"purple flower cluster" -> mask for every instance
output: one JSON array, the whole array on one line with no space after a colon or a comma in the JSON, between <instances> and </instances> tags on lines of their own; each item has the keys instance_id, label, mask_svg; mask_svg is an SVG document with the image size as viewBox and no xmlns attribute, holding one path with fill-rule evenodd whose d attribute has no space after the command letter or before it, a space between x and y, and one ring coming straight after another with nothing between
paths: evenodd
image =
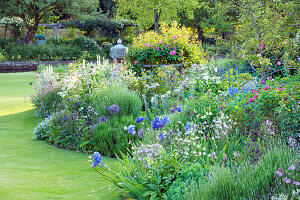
<instances>
[{"instance_id":1,"label":"purple flower cluster","mask_svg":"<svg viewBox=\"0 0 300 200\"><path fill-rule=\"evenodd\" d=\"M297 186L299 186L300 184L299 182L295 181L293 181L293 180L286 177L284 177L283 180L283 182L287 184L291 183ZM276 172L277 175L281 177L283 176L283 172L282 172L281 168L278 168L278 170ZM291 165L288 169L288 170L292 171L296 170L296 165L294 164L295 165Z\"/></svg>"},{"instance_id":2,"label":"purple flower cluster","mask_svg":"<svg viewBox=\"0 0 300 200\"><path fill-rule=\"evenodd\" d=\"M175 113L177 111L178 112L182 112L182 111L181 107L179 107L176 105L174 105L172 109L170 111L171 113Z\"/></svg>"},{"instance_id":3,"label":"purple flower cluster","mask_svg":"<svg viewBox=\"0 0 300 200\"><path fill-rule=\"evenodd\" d=\"M151 122L153 130L159 130L157 129L165 127L167 123L171 123L168 116L166 114L161 120L160 117L156 116L154 120L154 121Z\"/></svg>"},{"instance_id":4,"label":"purple flower cluster","mask_svg":"<svg viewBox=\"0 0 300 200\"><path fill-rule=\"evenodd\" d=\"M108 118L105 116L101 116L101 117L97 119L98 124L100 122L107 122Z\"/></svg>"},{"instance_id":5,"label":"purple flower cluster","mask_svg":"<svg viewBox=\"0 0 300 200\"><path fill-rule=\"evenodd\" d=\"M114 104L112 105L107 109L109 110L111 114L118 114L120 111L120 107L118 105Z\"/></svg>"}]
</instances>

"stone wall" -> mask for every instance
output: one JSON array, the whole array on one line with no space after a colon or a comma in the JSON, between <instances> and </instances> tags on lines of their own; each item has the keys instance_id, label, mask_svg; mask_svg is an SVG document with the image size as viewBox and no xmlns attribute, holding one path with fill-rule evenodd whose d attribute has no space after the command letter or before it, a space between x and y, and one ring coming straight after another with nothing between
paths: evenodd
<instances>
[{"instance_id":1,"label":"stone wall","mask_svg":"<svg viewBox=\"0 0 300 200\"><path fill-rule=\"evenodd\" d=\"M41 65L49 65L56 66L59 64L67 65L68 64L76 61L42 61L38 62L4 62L0 63L0 73L6 73L23 72L32 71L36 71L38 66Z\"/></svg>"}]
</instances>

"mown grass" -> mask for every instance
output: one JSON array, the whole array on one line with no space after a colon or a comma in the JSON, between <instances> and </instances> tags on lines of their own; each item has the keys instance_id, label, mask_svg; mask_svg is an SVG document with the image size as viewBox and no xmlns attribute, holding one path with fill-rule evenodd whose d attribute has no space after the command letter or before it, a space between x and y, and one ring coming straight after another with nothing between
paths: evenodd
<instances>
[{"instance_id":1,"label":"mown grass","mask_svg":"<svg viewBox=\"0 0 300 200\"><path fill-rule=\"evenodd\" d=\"M110 186L110 183L99 177L90 166L88 159L88 155L78 152L74 152L58 149L42 141L32 140L32 131L40 119L35 116L30 102L28 96L33 90L29 84L35 80L36 72L25 72L27 73L4 74L0 74L0 199L7 199L11 200L18 199L26 200L45 199L108 199L118 199L109 197L112 191L98 191L103 187ZM111 168L116 170L115 159L104 158L104 163Z\"/></svg>"}]
</instances>

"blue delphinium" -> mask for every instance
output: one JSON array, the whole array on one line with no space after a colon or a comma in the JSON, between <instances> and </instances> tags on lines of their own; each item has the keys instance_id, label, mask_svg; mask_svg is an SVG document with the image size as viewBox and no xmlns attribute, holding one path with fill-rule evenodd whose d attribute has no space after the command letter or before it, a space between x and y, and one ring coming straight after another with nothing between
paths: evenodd
<instances>
[{"instance_id":1,"label":"blue delphinium","mask_svg":"<svg viewBox=\"0 0 300 200\"><path fill-rule=\"evenodd\" d=\"M131 133L133 136L135 134L135 130L133 129L135 129L135 125L129 125L127 129L129 133Z\"/></svg>"},{"instance_id":2,"label":"blue delphinium","mask_svg":"<svg viewBox=\"0 0 300 200\"><path fill-rule=\"evenodd\" d=\"M152 128L155 130L159 130L157 129L165 127L167 123L171 123L169 119L169 116L166 115L162 117L164 118L160 119L157 115L154 120L154 121L151 122L152 126Z\"/></svg>"},{"instance_id":3,"label":"blue delphinium","mask_svg":"<svg viewBox=\"0 0 300 200\"><path fill-rule=\"evenodd\" d=\"M154 120L154 121L151 122L152 126L152 127L154 130L158 130L161 126L161 122L159 117L157 115Z\"/></svg>"},{"instance_id":4,"label":"blue delphinium","mask_svg":"<svg viewBox=\"0 0 300 200\"><path fill-rule=\"evenodd\" d=\"M102 167L104 167L104 163L102 161L103 158L100 156L99 152L93 152L95 153L91 156L89 157L94 159L93 160L92 167L97 167L99 164L100 162L102 165Z\"/></svg>"},{"instance_id":5,"label":"blue delphinium","mask_svg":"<svg viewBox=\"0 0 300 200\"><path fill-rule=\"evenodd\" d=\"M118 114L120 111L120 107L118 105L114 104L112 105L107 109L109 110L111 114Z\"/></svg>"},{"instance_id":6,"label":"blue delphinium","mask_svg":"<svg viewBox=\"0 0 300 200\"><path fill-rule=\"evenodd\" d=\"M137 123L139 123L143 121L144 120L146 119L143 117L137 117L136 122Z\"/></svg>"},{"instance_id":7,"label":"blue delphinium","mask_svg":"<svg viewBox=\"0 0 300 200\"><path fill-rule=\"evenodd\" d=\"M237 88L233 87L229 87L228 89L228 93L233 97L237 94L238 94L239 90Z\"/></svg>"}]
</instances>

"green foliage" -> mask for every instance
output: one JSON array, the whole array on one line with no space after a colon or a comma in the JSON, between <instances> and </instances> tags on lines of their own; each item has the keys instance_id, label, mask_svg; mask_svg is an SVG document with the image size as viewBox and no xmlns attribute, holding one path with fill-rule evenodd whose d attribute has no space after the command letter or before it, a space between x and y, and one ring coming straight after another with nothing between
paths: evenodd
<instances>
[{"instance_id":1,"label":"green foliage","mask_svg":"<svg viewBox=\"0 0 300 200\"><path fill-rule=\"evenodd\" d=\"M7 60L14 61L40 60L72 60L80 58L83 54L83 50L80 48L76 46L70 45L57 45L47 44L49 45L35 47L34 45L28 45L20 46L15 43L10 43L5 46L3 53Z\"/></svg>"},{"instance_id":2,"label":"green foliage","mask_svg":"<svg viewBox=\"0 0 300 200\"><path fill-rule=\"evenodd\" d=\"M179 164L178 159L174 151L173 153L169 154L162 154L162 158L158 160L152 165L147 167L143 166L138 162L129 156L122 155L122 159L119 159L119 166L120 173L116 174L109 169L107 170L112 174L105 178L111 182L120 189L116 191L121 197L125 192L125 196L129 198L144 200L150 199L157 200L164 198L166 198L166 193L168 189L176 177L176 174L179 168ZM107 168L101 168L97 170L101 174L108 169Z\"/></svg>"},{"instance_id":3,"label":"green foliage","mask_svg":"<svg viewBox=\"0 0 300 200\"><path fill-rule=\"evenodd\" d=\"M197 5L197 1L191 0L184 0L186 1L178 0L148 0L140 1L136 0L132 1L126 0L117 0L117 11L118 15L124 18L128 17L134 19L142 28L148 29L155 24L155 31L158 32L158 25L159 21L171 22L176 19L178 10L187 10L190 18L193 18L193 13L189 10Z\"/></svg>"},{"instance_id":4,"label":"green foliage","mask_svg":"<svg viewBox=\"0 0 300 200\"><path fill-rule=\"evenodd\" d=\"M39 91L35 94L31 96L31 103L32 101L34 107L36 110L36 115L40 117L44 118L49 115L54 113L58 110L63 107L62 102L62 98L58 93L62 91L61 88L57 87L58 88L53 88L48 91L44 90L44 91L41 90Z\"/></svg>"},{"instance_id":5,"label":"green foliage","mask_svg":"<svg viewBox=\"0 0 300 200\"><path fill-rule=\"evenodd\" d=\"M87 51L94 59L99 53L100 55L101 50L97 43L92 39L87 37L82 37L84 36L80 37L79 37L73 40L72 43L74 46L78 46L82 51Z\"/></svg>"},{"instance_id":6,"label":"green foliage","mask_svg":"<svg viewBox=\"0 0 300 200\"><path fill-rule=\"evenodd\" d=\"M41 34L36 34L35 37L36 40L45 40L46 39L45 35Z\"/></svg>"},{"instance_id":7,"label":"green foliage","mask_svg":"<svg viewBox=\"0 0 300 200\"><path fill-rule=\"evenodd\" d=\"M133 135L124 130L124 126L127 126L135 123L135 119L131 116L122 116L120 117L116 117L108 118L108 121L104 122L100 122L97 126L93 131L93 142L95 145L94 149L102 155L111 157L115 157L120 156L120 153L127 153L131 148L133 144L139 141L137 134ZM134 128L138 129L138 125Z\"/></svg>"},{"instance_id":8,"label":"green foliage","mask_svg":"<svg viewBox=\"0 0 300 200\"><path fill-rule=\"evenodd\" d=\"M235 1L240 13L239 24L237 27L237 40L241 41L242 43L241 47L236 49L236 52L239 57L252 63L255 67L259 68L264 78L267 76L263 72L272 66L275 67L275 71L278 67L277 62L281 56L278 57L276 51L271 55L266 54L274 51L270 49L284 49L285 56L280 59L281 63L286 63L285 67L294 67L298 65L296 59L295 54L299 48L294 42L293 39L300 28L295 26L299 17L299 2L291 0L287 2L280 0L264 1L260 2L252 0L247 0L245 1ZM265 46L269 49L267 52L263 52Z\"/></svg>"},{"instance_id":9,"label":"green foliage","mask_svg":"<svg viewBox=\"0 0 300 200\"><path fill-rule=\"evenodd\" d=\"M79 20L75 19L75 20L64 21L63 24L67 25L67 26L80 29L81 31L85 31L85 35L90 36L94 35L94 31L98 29L105 29L116 34L117 30L121 30L126 26L131 26L133 25L132 21L125 19L124 20L120 19L120 20L108 18L107 16L103 15L101 15L97 14L96 16L92 16L84 20Z\"/></svg>"},{"instance_id":10,"label":"green foliage","mask_svg":"<svg viewBox=\"0 0 300 200\"><path fill-rule=\"evenodd\" d=\"M202 166L198 163L186 163L182 165L178 171L176 181L173 182L167 192L167 197L164 199L168 200L187 199L186 194L196 192L197 190L198 181L202 178L208 175L209 170L201 167Z\"/></svg>"},{"instance_id":11,"label":"green foliage","mask_svg":"<svg viewBox=\"0 0 300 200\"><path fill-rule=\"evenodd\" d=\"M108 109L111 105L115 104L119 106L120 108L120 112L116 115L121 116L125 116L125 115L129 116L136 117L140 114L142 103L138 95L134 92L127 89L127 87L120 83L116 82L112 82L111 85L108 85L98 90L94 91L92 99L93 103L94 106L100 116L103 115L107 116L109 115L109 111Z\"/></svg>"},{"instance_id":12,"label":"green foliage","mask_svg":"<svg viewBox=\"0 0 300 200\"><path fill-rule=\"evenodd\" d=\"M260 162L254 165L246 164L235 169L221 168L211 168L210 173L206 173L205 176L199 178L201 179L191 181L187 186L183 187L176 182L171 186L170 193L174 195L169 198L171 199L187 199L191 200L200 199L245 199L266 199L271 193L284 191L290 193L295 186L292 185L282 184L281 177L276 177L277 168L286 169L296 161L297 155L291 150L281 147L270 150L265 156L264 156ZM296 173L291 179L297 180ZM174 194L173 191L182 191L178 194ZM194 174L198 174L193 172L193 168L189 171ZM184 189L190 187L193 189Z\"/></svg>"},{"instance_id":13,"label":"green foliage","mask_svg":"<svg viewBox=\"0 0 300 200\"><path fill-rule=\"evenodd\" d=\"M171 28L165 24L161 28L161 34L158 34L152 31L145 32L134 39L131 47L127 57L132 66L135 71L141 73L141 65L150 65L173 64L179 64L184 63L187 65L198 63L205 63L204 55L200 48L200 45L194 39L193 33L188 29L184 27L180 27L174 22ZM175 55L172 55L172 50Z\"/></svg>"}]
</instances>

